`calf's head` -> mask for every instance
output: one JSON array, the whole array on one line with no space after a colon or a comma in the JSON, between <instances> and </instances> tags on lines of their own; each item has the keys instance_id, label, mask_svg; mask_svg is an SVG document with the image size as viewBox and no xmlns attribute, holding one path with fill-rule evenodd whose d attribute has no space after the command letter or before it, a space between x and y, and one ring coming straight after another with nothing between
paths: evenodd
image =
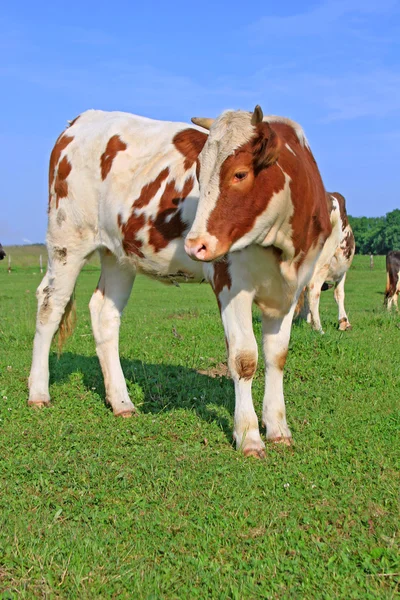
<instances>
[{"instance_id":1,"label":"calf's head","mask_svg":"<svg viewBox=\"0 0 400 600\"><path fill-rule=\"evenodd\" d=\"M0 245L0 260L2 260L6 255L6 254L1 244Z\"/></svg>"},{"instance_id":2,"label":"calf's head","mask_svg":"<svg viewBox=\"0 0 400 600\"><path fill-rule=\"evenodd\" d=\"M227 111L215 120L192 118L193 122L210 130L210 134L199 156L199 175L200 197L195 219L185 241L185 249L189 256L197 260L208 261L214 260L224 255L230 250L238 250L256 242L265 231L262 217L272 196L283 189L285 181L282 171L275 164L278 158L281 144L280 139L267 122L263 122L263 112L257 105L253 113L241 111Z\"/></svg>"}]
</instances>

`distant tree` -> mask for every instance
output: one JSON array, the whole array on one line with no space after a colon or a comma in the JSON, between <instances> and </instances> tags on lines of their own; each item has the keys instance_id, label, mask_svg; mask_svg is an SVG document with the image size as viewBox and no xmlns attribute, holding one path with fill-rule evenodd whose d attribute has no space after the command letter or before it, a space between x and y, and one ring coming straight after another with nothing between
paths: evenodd
<instances>
[{"instance_id":1,"label":"distant tree","mask_svg":"<svg viewBox=\"0 0 400 600\"><path fill-rule=\"evenodd\" d=\"M387 213L385 217L348 217L353 230L356 242L356 253L361 254L386 254L391 250L396 249L400 249L400 208Z\"/></svg>"},{"instance_id":2,"label":"distant tree","mask_svg":"<svg viewBox=\"0 0 400 600\"><path fill-rule=\"evenodd\" d=\"M385 244L388 251L394 249L400 250L400 209L396 209L386 215L386 224L384 234Z\"/></svg>"}]
</instances>

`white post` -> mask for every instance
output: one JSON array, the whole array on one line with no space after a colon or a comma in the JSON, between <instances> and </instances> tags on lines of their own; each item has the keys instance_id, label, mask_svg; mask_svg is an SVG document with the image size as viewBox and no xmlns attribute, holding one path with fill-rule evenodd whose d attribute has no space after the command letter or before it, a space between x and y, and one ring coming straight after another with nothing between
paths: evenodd
<instances>
[{"instance_id":1,"label":"white post","mask_svg":"<svg viewBox=\"0 0 400 600\"><path fill-rule=\"evenodd\" d=\"M370 254L370 269L373 269L374 267L374 258L372 254Z\"/></svg>"},{"instance_id":2,"label":"white post","mask_svg":"<svg viewBox=\"0 0 400 600\"><path fill-rule=\"evenodd\" d=\"M11 256L9 253L8 258L8 273L11 273Z\"/></svg>"},{"instance_id":3,"label":"white post","mask_svg":"<svg viewBox=\"0 0 400 600\"><path fill-rule=\"evenodd\" d=\"M40 273L43 273L42 259L42 255L40 253Z\"/></svg>"}]
</instances>

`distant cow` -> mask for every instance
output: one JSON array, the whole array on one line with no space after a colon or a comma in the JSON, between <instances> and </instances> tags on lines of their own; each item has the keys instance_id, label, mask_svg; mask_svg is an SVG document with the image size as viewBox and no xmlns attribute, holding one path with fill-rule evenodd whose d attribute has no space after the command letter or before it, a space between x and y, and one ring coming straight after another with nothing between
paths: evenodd
<instances>
[{"instance_id":1,"label":"distant cow","mask_svg":"<svg viewBox=\"0 0 400 600\"><path fill-rule=\"evenodd\" d=\"M398 312L398 297L400 293L400 251L392 251L387 254L386 259L387 283L385 293L385 300L388 310L390 310L393 304Z\"/></svg>"},{"instance_id":2,"label":"distant cow","mask_svg":"<svg viewBox=\"0 0 400 600\"><path fill-rule=\"evenodd\" d=\"M283 371L288 350L292 319L300 292L308 282L323 248L335 248L325 191L318 168L301 127L289 119L271 116L264 118L259 106L253 112L227 111L216 119L193 119L198 127L177 123L155 121L124 113L113 113L91 110L78 117L58 139L51 155L49 177L48 271L38 289L38 312L31 373L29 405L44 406L50 402L48 357L52 338L59 326L62 334L67 326L75 281L88 256L97 249L101 258L101 277L90 302L93 332L105 382L106 398L115 415L129 416L136 410L129 397L118 354L120 315L129 298L136 271L163 278L181 273L198 280L205 278L211 283L219 304L228 350L228 363L235 387L234 437L237 447L246 455L263 456L265 446L260 436L257 416L253 406L251 389L258 358L258 349L252 326L252 303L256 303L262 311L264 357L266 366L266 379L262 418L269 441L290 443L291 434L287 424L283 391Z\"/></svg>"},{"instance_id":3,"label":"distant cow","mask_svg":"<svg viewBox=\"0 0 400 600\"><path fill-rule=\"evenodd\" d=\"M6 254L0 242L0 260L3 260L5 258Z\"/></svg>"},{"instance_id":4,"label":"distant cow","mask_svg":"<svg viewBox=\"0 0 400 600\"><path fill-rule=\"evenodd\" d=\"M336 236L337 243L333 253L331 244L324 248L318 260L311 280L306 288L303 300L303 306L298 308L301 317L307 319L314 329L323 333L319 312L320 291L328 288L327 281L335 284L334 296L338 306L338 315L339 329L343 331L351 328L344 306L345 293L344 288L347 272L352 262L355 251L355 242L353 233L347 217L345 198L340 194L336 192L326 194L332 227L332 236Z\"/></svg>"}]
</instances>

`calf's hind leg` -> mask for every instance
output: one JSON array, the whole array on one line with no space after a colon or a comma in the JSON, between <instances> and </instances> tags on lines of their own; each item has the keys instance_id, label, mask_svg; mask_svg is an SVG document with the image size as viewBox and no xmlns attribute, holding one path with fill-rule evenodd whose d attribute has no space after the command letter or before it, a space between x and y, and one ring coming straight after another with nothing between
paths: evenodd
<instances>
[{"instance_id":1,"label":"calf's hind leg","mask_svg":"<svg viewBox=\"0 0 400 600\"><path fill-rule=\"evenodd\" d=\"M308 297L311 317L311 323L314 330L318 331L323 334L324 332L321 323L320 318L319 307L321 291L322 286L326 279L327 269L324 269L315 274L312 281L307 288Z\"/></svg>"},{"instance_id":2,"label":"calf's hind leg","mask_svg":"<svg viewBox=\"0 0 400 600\"><path fill-rule=\"evenodd\" d=\"M52 339L59 326L62 317L73 292L76 280L80 271L86 260L86 254L73 254L64 248L61 256L58 248L49 246L48 250L49 256L48 269L36 293L38 301L38 307L33 352L33 357L29 381L29 397L28 404L37 407L42 407L50 403L49 386L49 353Z\"/></svg>"},{"instance_id":3,"label":"calf's hind leg","mask_svg":"<svg viewBox=\"0 0 400 600\"><path fill-rule=\"evenodd\" d=\"M338 308L339 313L338 317L339 325L339 329L343 331L352 329L346 313L344 305L345 293L344 289L346 277L346 272L341 278L335 285L334 295Z\"/></svg>"},{"instance_id":4,"label":"calf's hind leg","mask_svg":"<svg viewBox=\"0 0 400 600\"><path fill-rule=\"evenodd\" d=\"M99 359L103 374L106 393L106 400L111 406L115 416L129 416L135 412L135 408L129 397L119 358L119 331L121 314L129 298L135 277L135 271L130 268L124 267L119 264L115 256L107 251L101 251L101 262L102 268L99 283L90 301L90 308L93 332L96 344L96 351Z\"/></svg>"}]
</instances>

